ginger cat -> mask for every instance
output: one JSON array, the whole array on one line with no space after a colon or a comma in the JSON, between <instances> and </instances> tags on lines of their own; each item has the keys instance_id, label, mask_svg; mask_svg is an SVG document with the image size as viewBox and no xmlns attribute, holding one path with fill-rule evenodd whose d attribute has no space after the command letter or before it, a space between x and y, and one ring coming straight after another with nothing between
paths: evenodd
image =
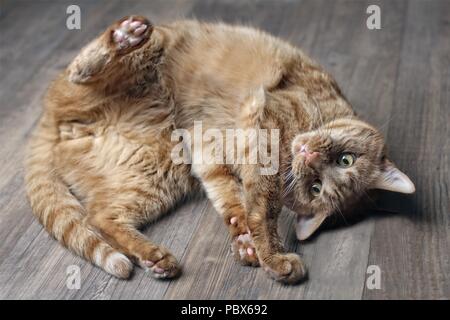
<instances>
[{"instance_id":1,"label":"ginger cat","mask_svg":"<svg viewBox=\"0 0 450 320\"><path fill-rule=\"evenodd\" d=\"M33 212L51 235L71 250L117 277L127 278L135 264L150 270L156 278L176 277L180 269L175 258L167 249L152 243L137 229L168 211L183 198L204 189L215 208L223 217L233 240L234 257L244 264L262 267L275 279L292 284L305 277L306 269L298 255L285 252L277 233L277 218L284 203L298 213L297 236L303 240L313 233L328 216L356 201L369 189L375 188L407 193L415 192L413 183L387 159L384 141L379 131L357 118L332 77L298 49L281 40L251 28L183 21L155 27L144 17L132 16L121 19L85 47L62 74L52 83L46 96L44 112L31 142L26 161L26 186ZM178 142L170 138L174 129L182 128L192 132L195 121L202 121L204 128L278 129L279 169L275 174L261 175L257 164L174 164L171 151Z\"/></svg>"}]
</instances>

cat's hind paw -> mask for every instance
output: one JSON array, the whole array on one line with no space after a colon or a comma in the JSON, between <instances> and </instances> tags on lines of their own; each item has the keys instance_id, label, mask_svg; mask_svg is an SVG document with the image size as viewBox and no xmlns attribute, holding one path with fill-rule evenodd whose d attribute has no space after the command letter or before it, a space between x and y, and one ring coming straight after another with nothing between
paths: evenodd
<instances>
[{"instance_id":1,"label":"cat's hind paw","mask_svg":"<svg viewBox=\"0 0 450 320\"><path fill-rule=\"evenodd\" d=\"M161 279L172 278L177 277L181 273L181 269L175 257L171 254L162 250L157 250L152 252L147 259L140 260L139 264L145 271L150 273L153 277Z\"/></svg>"},{"instance_id":2,"label":"cat's hind paw","mask_svg":"<svg viewBox=\"0 0 450 320\"><path fill-rule=\"evenodd\" d=\"M121 20L113 27L111 39L116 48L120 52L127 52L136 49L147 41L152 31L152 26L150 22L145 18L140 16L129 16Z\"/></svg>"}]
</instances>

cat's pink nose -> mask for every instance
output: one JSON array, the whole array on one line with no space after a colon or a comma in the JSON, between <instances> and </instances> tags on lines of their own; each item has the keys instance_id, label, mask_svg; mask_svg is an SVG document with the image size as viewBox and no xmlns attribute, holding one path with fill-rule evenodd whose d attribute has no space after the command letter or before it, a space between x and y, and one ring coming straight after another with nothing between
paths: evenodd
<instances>
[{"instance_id":1,"label":"cat's pink nose","mask_svg":"<svg viewBox=\"0 0 450 320\"><path fill-rule=\"evenodd\" d=\"M318 157L319 159L320 153L318 152L310 152L308 149L307 145L301 145L300 150L300 154L302 154L305 158L305 165L312 167L313 163L315 162Z\"/></svg>"},{"instance_id":2,"label":"cat's pink nose","mask_svg":"<svg viewBox=\"0 0 450 320\"><path fill-rule=\"evenodd\" d=\"M315 161L319 158L320 154L319 152L314 152L310 153L306 153L305 156L305 164L310 167L312 167Z\"/></svg>"}]
</instances>

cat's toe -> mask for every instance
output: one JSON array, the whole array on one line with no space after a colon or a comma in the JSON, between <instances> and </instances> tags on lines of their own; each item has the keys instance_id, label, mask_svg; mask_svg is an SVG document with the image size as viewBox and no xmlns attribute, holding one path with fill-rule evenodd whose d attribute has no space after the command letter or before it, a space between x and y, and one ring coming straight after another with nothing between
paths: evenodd
<instances>
[{"instance_id":1,"label":"cat's toe","mask_svg":"<svg viewBox=\"0 0 450 320\"><path fill-rule=\"evenodd\" d=\"M229 218L228 225L231 235L236 236L247 233L249 231L248 230L246 222L245 217L237 216L236 216Z\"/></svg>"},{"instance_id":2,"label":"cat's toe","mask_svg":"<svg viewBox=\"0 0 450 320\"><path fill-rule=\"evenodd\" d=\"M176 259L172 254L168 253L164 253L160 259L156 260L142 260L140 263L141 267L142 267L154 277L159 279L172 278L177 277L181 273L181 269Z\"/></svg>"},{"instance_id":3,"label":"cat's toe","mask_svg":"<svg viewBox=\"0 0 450 320\"><path fill-rule=\"evenodd\" d=\"M122 19L112 31L112 40L117 50L122 52L136 49L148 40L150 34L152 30L152 25L146 18L138 16L131 16L126 18Z\"/></svg>"},{"instance_id":4,"label":"cat's toe","mask_svg":"<svg viewBox=\"0 0 450 320\"><path fill-rule=\"evenodd\" d=\"M246 234L242 234L234 238L233 243L232 241L231 247L232 253L236 260L240 262L243 265L258 267L259 266L259 262L253 242L250 235L247 232Z\"/></svg>"}]
</instances>

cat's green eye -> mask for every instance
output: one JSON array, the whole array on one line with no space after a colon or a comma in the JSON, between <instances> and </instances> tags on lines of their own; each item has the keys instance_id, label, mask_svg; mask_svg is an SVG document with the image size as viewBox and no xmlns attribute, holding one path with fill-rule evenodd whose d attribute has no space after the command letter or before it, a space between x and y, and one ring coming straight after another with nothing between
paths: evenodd
<instances>
[{"instance_id":1,"label":"cat's green eye","mask_svg":"<svg viewBox=\"0 0 450 320\"><path fill-rule=\"evenodd\" d=\"M313 183L311 187L311 194L315 197L319 196L321 192L322 186L322 185L320 181L317 181Z\"/></svg>"},{"instance_id":2,"label":"cat's green eye","mask_svg":"<svg viewBox=\"0 0 450 320\"><path fill-rule=\"evenodd\" d=\"M351 167L354 163L356 159L356 158L353 154L349 153L344 153L340 155L337 160L338 165L344 168L346 168Z\"/></svg>"}]
</instances>

